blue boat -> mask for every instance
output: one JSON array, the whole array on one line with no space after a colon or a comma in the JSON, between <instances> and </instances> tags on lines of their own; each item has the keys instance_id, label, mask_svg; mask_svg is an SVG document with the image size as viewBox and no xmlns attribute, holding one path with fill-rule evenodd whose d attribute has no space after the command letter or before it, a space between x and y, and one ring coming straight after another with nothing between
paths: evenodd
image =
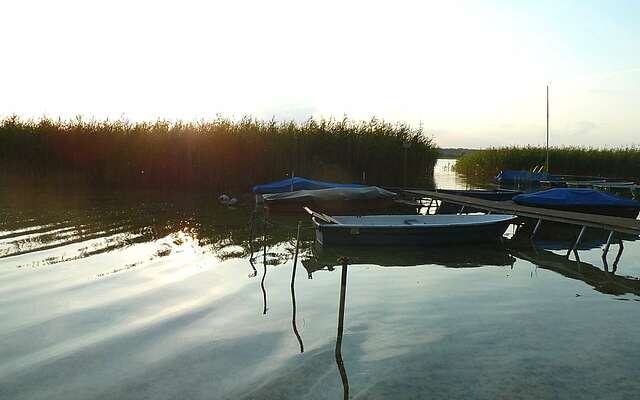
<instances>
[{"instance_id":1,"label":"blue boat","mask_svg":"<svg viewBox=\"0 0 640 400\"><path fill-rule=\"evenodd\" d=\"M572 188L554 188L548 190L527 194L522 194L514 197L513 201L518 204L528 206L553 209L576 212L632 218L636 219L640 211L640 201L625 198L598 191L592 189Z\"/></svg>"},{"instance_id":2,"label":"blue boat","mask_svg":"<svg viewBox=\"0 0 640 400\"><path fill-rule=\"evenodd\" d=\"M501 184L527 183L532 184L538 184L542 181L549 181L553 182L562 180L560 177L545 173L539 172L535 173L523 170L504 170L499 173L494 179L495 182Z\"/></svg>"},{"instance_id":3,"label":"blue boat","mask_svg":"<svg viewBox=\"0 0 640 400\"><path fill-rule=\"evenodd\" d=\"M294 177L279 181L265 184L260 184L253 187L253 192L256 194L265 194L291 192L301 190L312 190L338 188L360 188L365 187L368 185L354 184L350 183L350 184L326 182L299 177Z\"/></svg>"},{"instance_id":4,"label":"blue boat","mask_svg":"<svg viewBox=\"0 0 640 400\"><path fill-rule=\"evenodd\" d=\"M355 216L334 216L330 217L319 213L313 213L313 221L316 228L316 240L323 245L362 245L366 246L393 245L434 245L487 242L497 242L502 236L510 224L514 222L517 216L509 215L379 215Z\"/></svg>"}]
</instances>

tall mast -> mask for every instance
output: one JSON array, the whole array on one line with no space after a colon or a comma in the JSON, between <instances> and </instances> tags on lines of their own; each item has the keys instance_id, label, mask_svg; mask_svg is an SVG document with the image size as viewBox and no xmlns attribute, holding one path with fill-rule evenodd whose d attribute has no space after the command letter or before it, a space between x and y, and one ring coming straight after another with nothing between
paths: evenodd
<instances>
[{"instance_id":1,"label":"tall mast","mask_svg":"<svg viewBox=\"0 0 640 400\"><path fill-rule=\"evenodd\" d=\"M545 171L548 175L549 171L549 85L547 85L546 90L546 154Z\"/></svg>"}]
</instances>

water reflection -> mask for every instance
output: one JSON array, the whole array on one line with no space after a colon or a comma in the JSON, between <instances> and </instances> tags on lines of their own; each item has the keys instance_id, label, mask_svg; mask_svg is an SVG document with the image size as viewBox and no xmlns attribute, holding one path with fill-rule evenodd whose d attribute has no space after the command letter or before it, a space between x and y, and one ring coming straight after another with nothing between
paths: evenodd
<instances>
[{"instance_id":1,"label":"water reflection","mask_svg":"<svg viewBox=\"0 0 640 400\"><path fill-rule=\"evenodd\" d=\"M295 280L297 267L299 247L300 241L300 232L301 224L298 222L296 238L296 243L294 261L292 269L291 284L291 290L292 312L292 328L295 335L299 343L300 347L300 352L303 353L304 351L304 345L296 324L296 311L295 288Z\"/></svg>"},{"instance_id":2,"label":"water reflection","mask_svg":"<svg viewBox=\"0 0 640 400\"><path fill-rule=\"evenodd\" d=\"M562 275L568 278L579 280L594 288L597 291L606 294L620 296L628 293L640 296L640 279L631 277L616 275L617 269L617 261L615 262L613 271L609 271L606 262L604 270L581 260L576 251L574 260L570 260L564 255L557 254L552 251L536 246L532 246L514 245L510 250L512 254L518 258L532 263L541 268L553 271ZM556 249L562 248L561 242L552 247ZM621 253L619 250L617 258L618 260Z\"/></svg>"},{"instance_id":3,"label":"water reflection","mask_svg":"<svg viewBox=\"0 0 640 400\"><path fill-rule=\"evenodd\" d=\"M337 260L341 257L348 257L351 265L358 264L367 264L388 267L403 267L437 265L449 268L470 268L490 266L510 266L516 261L506 248L500 245L468 245L431 247L418 247L410 246L399 249L395 247L379 246L375 248L367 247L334 246L330 247L313 246L313 250L303 262L304 266L308 273L308 278L312 279L313 273L320 270L333 271L337 265Z\"/></svg>"}]
</instances>

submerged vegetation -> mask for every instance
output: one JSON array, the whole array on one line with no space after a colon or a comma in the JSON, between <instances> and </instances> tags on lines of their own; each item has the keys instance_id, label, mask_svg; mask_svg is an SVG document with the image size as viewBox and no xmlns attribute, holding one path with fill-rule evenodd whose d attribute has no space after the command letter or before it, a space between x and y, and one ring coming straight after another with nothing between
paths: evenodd
<instances>
[{"instance_id":1,"label":"submerged vegetation","mask_svg":"<svg viewBox=\"0 0 640 400\"><path fill-rule=\"evenodd\" d=\"M43 119L36 121L10 117L0 122L0 179L39 180L61 184L79 183L105 187L224 190L249 191L253 184L287 178L291 173L311 178L355 182L383 185L400 185L403 179L404 141L412 144L407 151L407 183L413 185L423 184L431 174L438 152L431 138L405 124L392 124L375 118L369 121L311 119L303 123L263 121L248 117L237 121L219 118L212 121L190 122L171 122L165 121L134 123L126 121L84 121L80 118L70 121Z\"/></svg>"},{"instance_id":2,"label":"submerged vegetation","mask_svg":"<svg viewBox=\"0 0 640 400\"><path fill-rule=\"evenodd\" d=\"M554 174L564 174L594 176L603 176L615 178L640 179L640 148L634 147L607 149L572 147L554 147L549 150L549 164L550 172ZM536 166L544 165L546 154L545 147L504 147L502 148L492 148L464 155L457 162L455 170L471 178L483 179L494 176L501 170L530 170Z\"/></svg>"}]
</instances>

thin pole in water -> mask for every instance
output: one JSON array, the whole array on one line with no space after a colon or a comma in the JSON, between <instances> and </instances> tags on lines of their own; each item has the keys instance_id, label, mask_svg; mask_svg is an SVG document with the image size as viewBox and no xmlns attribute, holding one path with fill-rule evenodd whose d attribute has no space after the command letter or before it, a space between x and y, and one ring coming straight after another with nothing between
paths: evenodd
<instances>
[{"instance_id":1,"label":"thin pole in water","mask_svg":"<svg viewBox=\"0 0 640 400\"><path fill-rule=\"evenodd\" d=\"M548 175L549 173L549 85L547 85L546 90L546 154L545 171Z\"/></svg>"}]
</instances>

